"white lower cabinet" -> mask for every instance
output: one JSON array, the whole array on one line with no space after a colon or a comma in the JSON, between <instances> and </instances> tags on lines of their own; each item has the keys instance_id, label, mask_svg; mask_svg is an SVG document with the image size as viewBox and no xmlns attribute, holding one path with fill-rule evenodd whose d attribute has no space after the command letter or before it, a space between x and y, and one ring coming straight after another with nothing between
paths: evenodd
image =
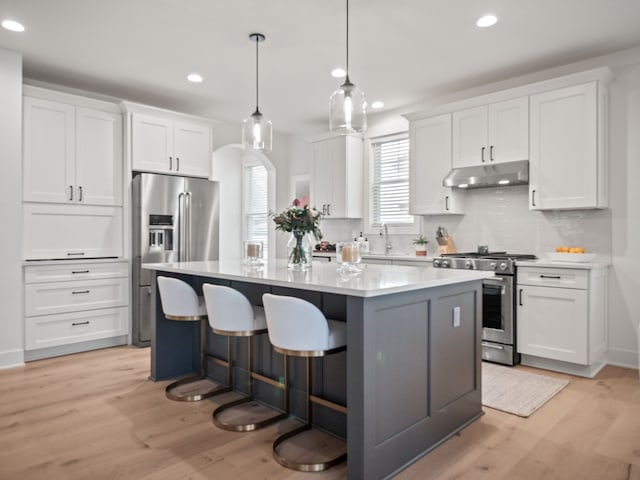
<instances>
[{"instance_id":1,"label":"white lower cabinet","mask_svg":"<svg viewBox=\"0 0 640 480\"><path fill-rule=\"evenodd\" d=\"M545 267L518 267L517 300L517 348L522 357L523 364L562 371L569 373L591 377L603 366L607 343L606 318L606 302L607 268L603 267L587 269Z\"/></svg>"},{"instance_id":2,"label":"white lower cabinet","mask_svg":"<svg viewBox=\"0 0 640 480\"><path fill-rule=\"evenodd\" d=\"M47 262L47 264L26 266L24 271L25 287L25 348L27 359L40 358L105 346L112 343L99 343L103 341L116 338L120 339L118 343L125 343L129 330L129 269L127 261L113 261L90 262L82 261ZM60 347L74 345L71 349L61 350ZM38 352L35 356L28 353Z\"/></svg>"}]
</instances>

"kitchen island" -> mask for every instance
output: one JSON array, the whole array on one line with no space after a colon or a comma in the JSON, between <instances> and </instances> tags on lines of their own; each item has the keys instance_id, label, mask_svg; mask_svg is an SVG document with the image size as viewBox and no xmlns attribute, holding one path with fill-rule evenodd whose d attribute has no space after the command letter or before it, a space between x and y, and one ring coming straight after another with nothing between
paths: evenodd
<instances>
[{"instance_id":1,"label":"kitchen island","mask_svg":"<svg viewBox=\"0 0 640 480\"><path fill-rule=\"evenodd\" d=\"M305 271L287 269L285 262L277 260L258 267L248 267L237 261L167 263L142 265L152 271L154 286L156 274L171 276L187 280L199 293L203 283L223 284L242 291L253 304L260 305L263 292L296 296L315 303L329 318L345 321L347 325L347 351L321 360L314 366L322 372L312 386L315 394L347 404L348 415L330 411L313 415L319 426L347 438L349 479L387 478L398 472L481 415L481 320L482 280L494 274L486 272L368 264L360 274L341 274L334 263L314 263L313 268ZM196 371L198 364L198 325L166 320L163 316L156 288L152 300L151 379L160 380ZM265 375L278 376L280 365L266 338L256 351L255 368ZM304 401L302 391L295 384L303 369L292 369L292 413L298 414ZM270 391L256 388L258 398L277 407L282 405L281 392ZM224 352L220 342L211 333L208 343L209 350Z\"/></svg>"}]
</instances>

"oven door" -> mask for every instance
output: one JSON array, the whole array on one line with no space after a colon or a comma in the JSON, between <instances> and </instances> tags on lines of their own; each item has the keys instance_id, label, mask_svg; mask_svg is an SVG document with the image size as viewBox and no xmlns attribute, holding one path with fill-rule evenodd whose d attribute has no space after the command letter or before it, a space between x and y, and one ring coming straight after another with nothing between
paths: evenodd
<instances>
[{"instance_id":1,"label":"oven door","mask_svg":"<svg viewBox=\"0 0 640 480\"><path fill-rule=\"evenodd\" d=\"M513 276L501 276L497 275L493 278L483 280L483 310L482 314L483 322L483 332L482 337L483 341L494 342L507 345L514 345L514 325Z\"/></svg>"}]
</instances>

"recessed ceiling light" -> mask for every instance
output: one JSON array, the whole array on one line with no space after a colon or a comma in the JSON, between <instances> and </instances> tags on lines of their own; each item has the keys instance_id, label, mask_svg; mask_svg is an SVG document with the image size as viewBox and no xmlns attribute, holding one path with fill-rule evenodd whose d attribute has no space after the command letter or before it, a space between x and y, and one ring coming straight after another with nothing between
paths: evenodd
<instances>
[{"instance_id":1,"label":"recessed ceiling light","mask_svg":"<svg viewBox=\"0 0 640 480\"><path fill-rule=\"evenodd\" d=\"M380 101L374 101L371 105L372 108L375 109L379 109L383 107L384 106L384 102Z\"/></svg>"},{"instance_id":2,"label":"recessed ceiling light","mask_svg":"<svg viewBox=\"0 0 640 480\"><path fill-rule=\"evenodd\" d=\"M491 14L488 14L483 16L477 20L476 25L479 27L488 27L494 25L498 20L496 16Z\"/></svg>"},{"instance_id":3,"label":"recessed ceiling light","mask_svg":"<svg viewBox=\"0 0 640 480\"><path fill-rule=\"evenodd\" d=\"M464 183L463 184L459 184L458 187L461 188L467 188L468 186L468 184Z\"/></svg>"},{"instance_id":4,"label":"recessed ceiling light","mask_svg":"<svg viewBox=\"0 0 640 480\"><path fill-rule=\"evenodd\" d=\"M195 83L199 83L203 81L203 77L200 75L196 73L192 73L187 76L187 79L191 82Z\"/></svg>"},{"instance_id":5,"label":"recessed ceiling light","mask_svg":"<svg viewBox=\"0 0 640 480\"><path fill-rule=\"evenodd\" d=\"M341 68L335 68L331 73L332 77L337 78L341 78L345 76L346 74L345 70Z\"/></svg>"},{"instance_id":6,"label":"recessed ceiling light","mask_svg":"<svg viewBox=\"0 0 640 480\"><path fill-rule=\"evenodd\" d=\"M502 179L504 180L499 180L498 184L499 183L501 185L506 185L510 183L511 182L507 179Z\"/></svg>"},{"instance_id":7,"label":"recessed ceiling light","mask_svg":"<svg viewBox=\"0 0 640 480\"><path fill-rule=\"evenodd\" d=\"M8 30L16 32L22 32L26 29L25 28L22 24L18 22L13 20L8 19L3 21L2 22L2 27Z\"/></svg>"}]
</instances>

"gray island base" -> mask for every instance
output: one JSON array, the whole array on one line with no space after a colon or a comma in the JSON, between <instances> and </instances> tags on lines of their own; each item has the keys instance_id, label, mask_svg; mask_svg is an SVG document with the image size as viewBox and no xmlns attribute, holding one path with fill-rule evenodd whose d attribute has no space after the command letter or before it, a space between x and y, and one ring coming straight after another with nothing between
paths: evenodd
<instances>
[{"instance_id":1,"label":"gray island base","mask_svg":"<svg viewBox=\"0 0 640 480\"><path fill-rule=\"evenodd\" d=\"M301 297L317 305L328 317L347 322L347 351L314 361L314 394L347 404L347 415L329 411L314 411L314 421L318 426L347 439L349 480L389 478L482 415L481 400L481 319L482 279L494 275L486 272L368 264L358 276L340 274L333 263L315 263L310 271L289 271L285 263L279 260L268 262L260 268L244 266L240 261L194 262L143 265L154 275L165 275L184 279L200 293L202 283L224 284L242 291L253 304L259 305L264 292ZM152 306L151 379L162 380L198 371L198 325L165 320L155 288ZM273 352L266 336L256 339L254 368L264 375L276 377L282 373L282 357ZM304 417L304 366L295 364L290 369L292 414ZM282 407L282 391L256 381L256 394L259 399L278 408ZM238 342L234 356L236 387L240 390L246 379L242 342ZM225 357L224 340L211 333L207 339L207 350L217 356ZM211 363L210 376L219 381L225 378Z\"/></svg>"}]
</instances>

